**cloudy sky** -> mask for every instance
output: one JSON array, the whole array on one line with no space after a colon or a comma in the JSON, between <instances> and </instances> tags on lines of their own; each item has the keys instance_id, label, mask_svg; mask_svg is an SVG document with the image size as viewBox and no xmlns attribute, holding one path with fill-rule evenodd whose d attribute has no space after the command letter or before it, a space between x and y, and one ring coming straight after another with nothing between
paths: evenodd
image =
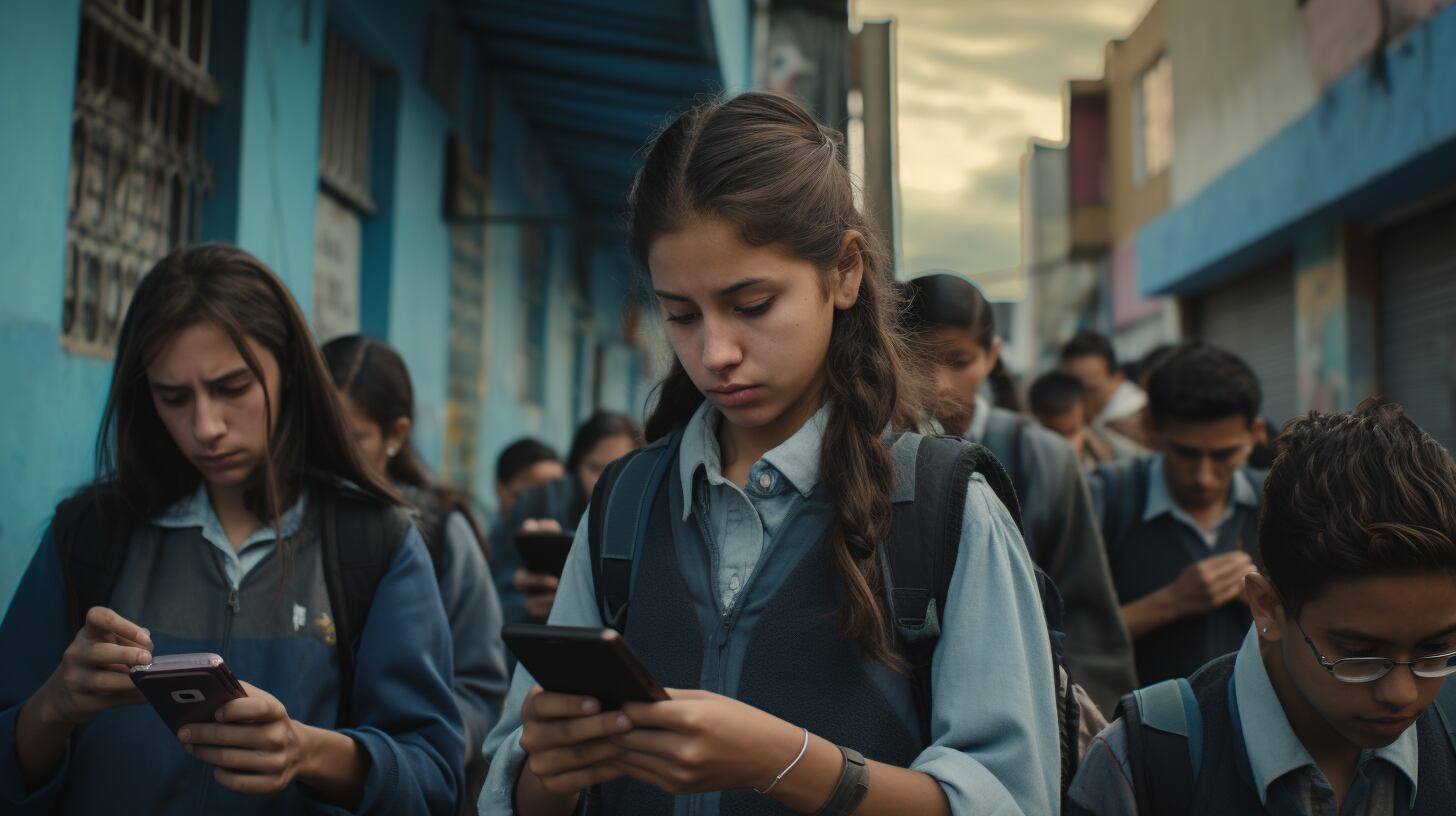
<instances>
[{"instance_id":1,"label":"cloudy sky","mask_svg":"<svg viewBox=\"0 0 1456 816\"><path fill-rule=\"evenodd\" d=\"M970 273L995 297L1019 296L1019 281L1004 274L1019 264L1019 160L1030 136L1059 140L1063 137L1062 85L1067 78L1100 76L1104 42L1128 34L1151 0L854 0L853 11L862 20L893 16L897 24L899 173L902 192L903 255L907 272L942 266Z\"/></svg>"}]
</instances>

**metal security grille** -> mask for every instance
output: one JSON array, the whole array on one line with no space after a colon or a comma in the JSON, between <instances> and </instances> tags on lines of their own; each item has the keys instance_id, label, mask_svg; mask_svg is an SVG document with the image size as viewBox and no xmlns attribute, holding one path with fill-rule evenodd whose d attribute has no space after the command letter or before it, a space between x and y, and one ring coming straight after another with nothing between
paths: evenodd
<instances>
[{"instance_id":1,"label":"metal security grille","mask_svg":"<svg viewBox=\"0 0 1456 816\"><path fill-rule=\"evenodd\" d=\"M371 194L371 161L370 140L376 69L354 49L331 31L326 38L321 144L320 179L326 189L367 214L375 210Z\"/></svg>"},{"instance_id":2,"label":"metal security grille","mask_svg":"<svg viewBox=\"0 0 1456 816\"><path fill-rule=\"evenodd\" d=\"M1380 236L1380 282L1379 295L1381 367L1381 385L1384 395L1404 406L1413 419L1450 450L1456 451L1456 226L1456 206L1448 206L1389 229Z\"/></svg>"},{"instance_id":3,"label":"metal security grille","mask_svg":"<svg viewBox=\"0 0 1456 816\"><path fill-rule=\"evenodd\" d=\"M452 137L450 144L450 212L457 221L451 225L451 294L449 311L448 390L445 424L444 478L451 484L474 496L476 488L482 418L486 387L487 335L486 318L490 304L489 281L486 276L486 227L468 220L483 216L489 209L489 178L472 161L468 151L458 137Z\"/></svg>"},{"instance_id":4,"label":"metal security grille","mask_svg":"<svg viewBox=\"0 0 1456 816\"><path fill-rule=\"evenodd\" d=\"M210 0L84 0L78 58L69 185L69 211L61 344L71 351L105 356L113 353L121 321L139 278L168 251L196 239L202 199L212 190L213 170L204 157L203 128L205 110L218 102L217 87L207 71L207 47L211 16Z\"/></svg>"},{"instance_id":5,"label":"metal security grille","mask_svg":"<svg viewBox=\"0 0 1456 816\"><path fill-rule=\"evenodd\" d=\"M1298 401L1295 350L1295 308L1292 259L1285 258L1224 286L1202 298L1197 314L1199 338L1240 356L1259 378L1263 393L1263 415L1277 423L1273 431L1295 415L1309 408Z\"/></svg>"}]
</instances>

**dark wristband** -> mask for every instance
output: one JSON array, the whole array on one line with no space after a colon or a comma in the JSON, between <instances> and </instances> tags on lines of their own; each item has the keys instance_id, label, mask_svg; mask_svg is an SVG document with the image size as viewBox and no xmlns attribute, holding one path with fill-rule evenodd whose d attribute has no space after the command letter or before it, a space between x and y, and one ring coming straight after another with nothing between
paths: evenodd
<instances>
[{"instance_id":1,"label":"dark wristband","mask_svg":"<svg viewBox=\"0 0 1456 816\"><path fill-rule=\"evenodd\" d=\"M859 805L867 794L869 787L869 774L865 759L855 750L842 746L837 746L843 757L841 773L835 787L822 807L816 812L816 816L849 816Z\"/></svg>"}]
</instances>

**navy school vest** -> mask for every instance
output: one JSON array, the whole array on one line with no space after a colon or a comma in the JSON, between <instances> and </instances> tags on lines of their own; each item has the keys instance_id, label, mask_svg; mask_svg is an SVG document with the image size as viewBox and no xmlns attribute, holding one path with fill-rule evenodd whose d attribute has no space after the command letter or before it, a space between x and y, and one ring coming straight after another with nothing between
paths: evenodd
<instances>
[{"instance_id":1,"label":"navy school vest","mask_svg":"<svg viewBox=\"0 0 1456 816\"><path fill-rule=\"evenodd\" d=\"M843 591L825 540L830 508L821 500L803 499L765 549L729 614L720 617L713 601L711 568L685 566L681 553L707 551L702 506L683 524L681 484L676 476L677 456L672 455L668 479L663 477L641 536L625 637L662 686L681 688L701 688L726 694L878 761L906 768L929 743L905 712L913 710L912 678L883 671L867 662L855 643L838 635L835 616ZM587 812L649 816L674 812L674 798L644 783L626 779L605 784L590 792ZM744 789L719 792L719 813L755 816L795 812L771 798ZM746 652L737 671L722 658L729 638L748 637ZM750 632L739 631L745 608L757 612ZM769 560L796 556L798 562L764 571ZM884 676L896 678L887 695Z\"/></svg>"},{"instance_id":2,"label":"navy school vest","mask_svg":"<svg viewBox=\"0 0 1456 816\"><path fill-rule=\"evenodd\" d=\"M1184 569L1199 560L1234 551L1239 545L1259 562L1257 512L1241 506L1221 530L1216 545L1210 549L1179 521L1166 514L1144 521L1152 459L1144 458L1112 466L1109 488L1103 522L1110 567L1120 603L1127 604L1171 584ZM1133 643L1138 682L1143 685L1190 675L1211 660L1239 649L1252 619L1247 606L1236 600L1209 614L1181 619L1146 634ZM1258 490L1261 481L1256 473L1244 472Z\"/></svg>"},{"instance_id":3,"label":"navy school vest","mask_svg":"<svg viewBox=\"0 0 1456 816\"><path fill-rule=\"evenodd\" d=\"M1138 713L1128 718L1129 755L1133 769L1134 785L1141 813L1186 813L1195 816L1267 813L1256 790L1241 731L1234 720L1235 704L1231 692L1236 655L1232 654L1214 660L1187 680L1197 705L1196 723L1187 729L1193 733L1180 739L1142 724ZM1417 720L1418 760L1416 805L1411 810L1404 796L1398 796L1394 813L1421 816L1456 813L1456 730L1456 725L1434 704ZM1196 750L1189 751L1189 741L1203 735ZM1126 710L1133 695L1123 702Z\"/></svg>"}]
</instances>

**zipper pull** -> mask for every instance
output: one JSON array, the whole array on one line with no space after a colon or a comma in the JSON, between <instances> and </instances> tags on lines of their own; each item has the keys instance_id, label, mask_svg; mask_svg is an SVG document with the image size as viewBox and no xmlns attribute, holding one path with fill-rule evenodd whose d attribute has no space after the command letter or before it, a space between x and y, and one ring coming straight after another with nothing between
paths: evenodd
<instances>
[{"instance_id":1,"label":"zipper pull","mask_svg":"<svg viewBox=\"0 0 1456 816\"><path fill-rule=\"evenodd\" d=\"M235 615L240 611L239 597L238 588L230 588L228 596L227 605Z\"/></svg>"}]
</instances>

